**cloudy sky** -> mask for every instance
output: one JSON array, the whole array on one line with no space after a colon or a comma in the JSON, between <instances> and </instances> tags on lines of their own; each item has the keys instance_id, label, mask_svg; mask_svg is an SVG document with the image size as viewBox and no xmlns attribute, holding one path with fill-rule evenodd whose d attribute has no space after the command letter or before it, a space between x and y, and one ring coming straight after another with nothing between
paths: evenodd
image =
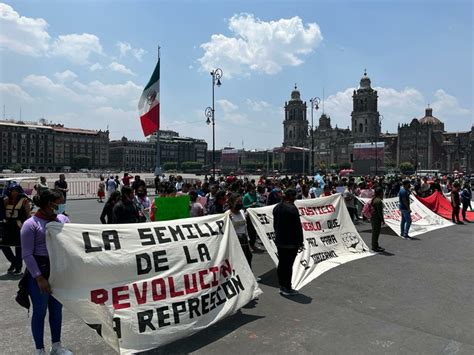
<instances>
[{"instance_id":1,"label":"cloudy sky","mask_svg":"<svg viewBox=\"0 0 474 355\"><path fill-rule=\"evenodd\" d=\"M205 139L211 144L211 128L205 124L204 109L211 104L211 68L223 69L222 87L216 89L216 145L252 148L268 148L281 145L282 140L283 107L296 82L305 102L314 96L325 97L325 111L339 127L349 127L352 107L352 90L357 87L365 68L379 94L379 112L384 116L382 131L395 132L398 124L410 122L413 117L422 117L428 103L449 131L469 130L473 123L473 7L470 0L328 1L126 1L31 1L0 2L0 103L7 119L19 119L21 109L23 121L36 121L41 117L67 126L109 130L112 139L122 138L144 139L139 122L137 106L138 99L156 64L158 43L161 47L161 128L177 130L182 135Z\"/></svg>"}]
</instances>

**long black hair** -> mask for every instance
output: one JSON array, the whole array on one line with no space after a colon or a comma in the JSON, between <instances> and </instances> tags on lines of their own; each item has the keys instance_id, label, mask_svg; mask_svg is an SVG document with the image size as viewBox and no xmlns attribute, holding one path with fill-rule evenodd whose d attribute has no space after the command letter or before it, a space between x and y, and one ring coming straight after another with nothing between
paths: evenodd
<instances>
[{"instance_id":1,"label":"long black hair","mask_svg":"<svg viewBox=\"0 0 474 355\"><path fill-rule=\"evenodd\" d=\"M56 189L47 189L43 190L38 194L33 197L33 203L41 209L43 209L47 207L49 202L53 202L59 199L63 198L63 196L64 196L62 192Z\"/></svg>"}]
</instances>

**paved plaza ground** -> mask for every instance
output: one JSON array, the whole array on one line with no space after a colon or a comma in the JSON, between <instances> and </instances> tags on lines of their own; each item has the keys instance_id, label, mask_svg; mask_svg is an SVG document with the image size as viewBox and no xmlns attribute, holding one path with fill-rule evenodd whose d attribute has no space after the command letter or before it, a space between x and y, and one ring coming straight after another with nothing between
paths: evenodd
<instances>
[{"instance_id":1,"label":"paved plaza ground","mask_svg":"<svg viewBox=\"0 0 474 355\"><path fill-rule=\"evenodd\" d=\"M279 354L289 353L315 354L474 354L474 223L442 229L425 234L412 241L402 240L387 228L383 229L380 243L389 253L354 261L332 269L303 288L300 297L286 298L279 295L275 268L268 254L254 255L254 273L262 278L261 288L264 292L257 301L232 316L193 336L147 353L152 354L192 353L201 354ZM28 313L13 300L18 280L6 274L7 261L0 255L0 354L31 354L34 348L30 332ZM66 309L63 315L63 343L77 354L114 354L99 336ZM92 200L69 201L68 209L72 221L80 223L97 223L102 205ZM370 246L370 225L365 223L357 226L364 240ZM49 345L49 332L45 342Z\"/></svg>"}]
</instances>

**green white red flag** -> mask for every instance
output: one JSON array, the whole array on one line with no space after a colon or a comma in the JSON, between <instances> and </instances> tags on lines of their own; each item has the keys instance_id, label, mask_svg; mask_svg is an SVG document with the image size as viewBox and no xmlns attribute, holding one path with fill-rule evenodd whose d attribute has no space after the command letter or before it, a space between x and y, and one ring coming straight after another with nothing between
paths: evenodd
<instances>
[{"instance_id":1,"label":"green white red flag","mask_svg":"<svg viewBox=\"0 0 474 355\"><path fill-rule=\"evenodd\" d=\"M160 59L159 59L151 77L140 98L138 106L141 124L144 135L147 136L159 130L160 116L159 84L160 78Z\"/></svg>"}]
</instances>

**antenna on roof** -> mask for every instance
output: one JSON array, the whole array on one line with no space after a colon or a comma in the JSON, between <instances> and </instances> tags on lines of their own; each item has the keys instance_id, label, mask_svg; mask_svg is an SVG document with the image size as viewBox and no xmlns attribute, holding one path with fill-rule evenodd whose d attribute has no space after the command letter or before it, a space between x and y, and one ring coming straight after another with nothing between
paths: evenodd
<instances>
[{"instance_id":1,"label":"antenna on roof","mask_svg":"<svg viewBox=\"0 0 474 355\"><path fill-rule=\"evenodd\" d=\"M19 116L21 122L22 118L22 110L20 105L20 116L19 114L20 118Z\"/></svg>"}]
</instances>

